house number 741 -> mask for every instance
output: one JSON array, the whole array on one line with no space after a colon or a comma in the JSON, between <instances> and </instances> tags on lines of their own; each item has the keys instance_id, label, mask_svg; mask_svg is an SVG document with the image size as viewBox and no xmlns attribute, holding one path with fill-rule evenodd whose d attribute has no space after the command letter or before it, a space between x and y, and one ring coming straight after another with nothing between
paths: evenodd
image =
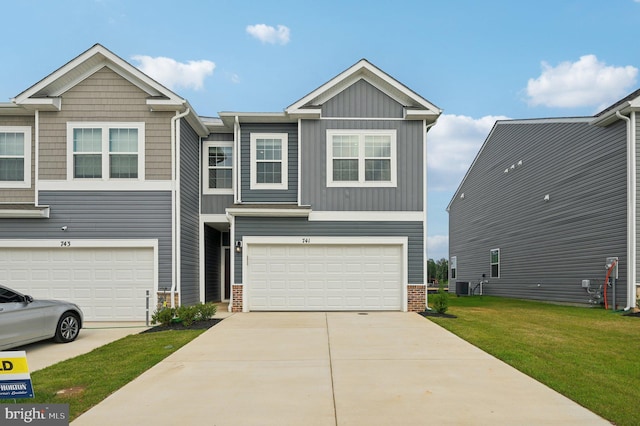
<instances>
[{"instance_id":1,"label":"house number 741","mask_svg":"<svg viewBox=\"0 0 640 426\"><path fill-rule=\"evenodd\" d=\"M71 245L71 241L66 241L62 240L64 241L60 241L60 247L70 247Z\"/></svg>"},{"instance_id":2,"label":"house number 741","mask_svg":"<svg viewBox=\"0 0 640 426\"><path fill-rule=\"evenodd\" d=\"M302 243L305 244L311 243L310 242L310 238L306 237L304 238L302 238Z\"/></svg>"}]
</instances>

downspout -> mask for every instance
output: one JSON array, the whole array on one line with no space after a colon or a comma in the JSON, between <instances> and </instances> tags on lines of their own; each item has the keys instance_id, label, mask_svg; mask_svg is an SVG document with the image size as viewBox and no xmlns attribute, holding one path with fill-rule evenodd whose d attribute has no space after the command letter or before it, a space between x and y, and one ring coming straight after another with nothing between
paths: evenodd
<instances>
[{"instance_id":1,"label":"downspout","mask_svg":"<svg viewBox=\"0 0 640 426\"><path fill-rule=\"evenodd\" d=\"M423 280L425 287L425 310L427 311L431 310L428 305L428 269L427 265L428 255L427 232L427 179L427 134L430 128L434 126L437 122L437 120L427 126L426 121L423 121L424 133L425 139L423 149L423 167L425 175L424 176L423 199L424 222L423 231Z\"/></svg>"},{"instance_id":2,"label":"downspout","mask_svg":"<svg viewBox=\"0 0 640 426\"><path fill-rule=\"evenodd\" d=\"M635 191L636 181L636 162L632 131L632 119L623 115L618 110L615 115L626 122L627 126L627 218L628 216L627 231L627 304L623 311L629 311L635 303L633 295L636 279L636 195Z\"/></svg>"},{"instance_id":3,"label":"downspout","mask_svg":"<svg viewBox=\"0 0 640 426\"><path fill-rule=\"evenodd\" d=\"M241 143L241 130L239 120L239 118L236 114L234 124L234 159L235 185L235 198L234 202L237 204L241 203L241 173L240 166L241 162L240 159L241 155L240 151Z\"/></svg>"},{"instance_id":4,"label":"downspout","mask_svg":"<svg viewBox=\"0 0 640 426\"><path fill-rule=\"evenodd\" d=\"M178 242L180 234L179 225L180 227L180 220L179 216L180 210L179 206L180 202L180 154L178 145L179 143L179 130L177 121L190 113L190 108L187 107L183 114L176 111L176 115L171 118L171 139L172 161L173 165L172 170L172 180L174 187L172 193L172 219L173 224L172 241L172 279L170 295L171 301L170 307L175 307L175 294L177 289L177 285L179 268L179 244Z\"/></svg>"},{"instance_id":5,"label":"downspout","mask_svg":"<svg viewBox=\"0 0 640 426\"><path fill-rule=\"evenodd\" d=\"M35 113L34 120L35 118L34 129L35 134L34 137L35 144L34 149L35 152L31 153L34 157L34 180L33 185L34 191L35 197L34 195L35 206L39 206L39 149L39 119L40 117L39 110L35 110Z\"/></svg>"}]
</instances>

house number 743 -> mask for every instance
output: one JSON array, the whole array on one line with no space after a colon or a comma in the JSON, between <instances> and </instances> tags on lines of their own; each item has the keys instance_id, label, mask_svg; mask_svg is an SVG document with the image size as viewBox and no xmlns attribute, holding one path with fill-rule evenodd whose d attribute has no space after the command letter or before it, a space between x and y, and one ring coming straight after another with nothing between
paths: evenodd
<instances>
[{"instance_id":1,"label":"house number 743","mask_svg":"<svg viewBox=\"0 0 640 426\"><path fill-rule=\"evenodd\" d=\"M71 245L71 241L60 241L60 247L70 247Z\"/></svg>"},{"instance_id":2,"label":"house number 743","mask_svg":"<svg viewBox=\"0 0 640 426\"><path fill-rule=\"evenodd\" d=\"M310 238L306 237L304 238L302 238L302 243L305 244L311 243L310 242Z\"/></svg>"}]
</instances>

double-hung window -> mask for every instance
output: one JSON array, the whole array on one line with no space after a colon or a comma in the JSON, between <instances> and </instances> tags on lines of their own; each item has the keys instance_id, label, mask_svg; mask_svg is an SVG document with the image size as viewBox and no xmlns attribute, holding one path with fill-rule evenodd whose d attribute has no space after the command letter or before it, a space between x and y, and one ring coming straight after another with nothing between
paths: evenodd
<instances>
[{"instance_id":1,"label":"double-hung window","mask_svg":"<svg viewBox=\"0 0 640 426\"><path fill-rule=\"evenodd\" d=\"M90 123L80 122L67 124L68 149L68 168L67 175L69 180L89 179L110 180L130 179L139 180L144 180L144 123Z\"/></svg>"},{"instance_id":2,"label":"double-hung window","mask_svg":"<svg viewBox=\"0 0 640 426\"><path fill-rule=\"evenodd\" d=\"M251 189L280 189L284 190L288 189L288 134L284 133L252 133L250 137L251 164L250 167Z\"/></svg>"},{"instance_id":3,"label":"double-hung window","mask_svg":"<svg viewBox=\"0 0 640 426\"><path fill-rule=\"evenodd\" d=\"M500 276L500 249L491 249L490 252L490 264L491 272L490 277L493 278L499 278Z\"/></svg>"},{"instance_id":4,"label":"double-hung window","mask_svg":"<svg viewBox=\"0 0 640 426\"><path fill-rule=\"evenodd\" d=\"M26 127L0 126L0 188L29 188L31 185L31 127Z\"/></svg>"},{"instance_id":5,"label":"double-hung window","mask_svg":"<svg viewBox=\"0 0 640 426\"><path fill-rule=\"evenodd\" d=\"M352 187L356 186L369 187L393 187L397 186L396 130L327 130L327 186L334 187Z\"/></svg>"},{"instance_id":6,"label":"double-hung window","mask_svg":"<svg viewBox=\"0 0 640 426\"><path fill-rule=\"evenodd\" d=\"M233 142L205 142L204 146L203 183L203 193L208 194L233 194Z\"/></svg>"}]
</instances>

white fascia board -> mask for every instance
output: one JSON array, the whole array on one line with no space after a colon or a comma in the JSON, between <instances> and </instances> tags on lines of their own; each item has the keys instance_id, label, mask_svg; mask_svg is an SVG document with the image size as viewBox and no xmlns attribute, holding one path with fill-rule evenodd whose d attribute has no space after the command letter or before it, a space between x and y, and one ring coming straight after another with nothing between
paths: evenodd
<instances>
[{"instance_id":1,"label":"white fascia board","mask_svg":"<svg viewBox=\"0 0 640 426\"><path fill-rule=\"evenodd\" d=\"M244 236L242 240L245 250L247 245L256 244L278 244L323 245L391 245L397 245L408 246L408 237L386 237L382 236L370 237L365 236L361 237L342 237L320 236L263 236ZM406 260L406 256L403 258Z\"/></svg>"},{"instance_id":2,"label":"white fascia board","mask_svg":"<svg viewBox=\"0 0 640 426\"><path fill-rule=\"evenodd\" d=\"M317 119L321 118L321 108L303 108L301 109L289 110L288 113L290 117L300 119Z\"/></svg>"},{"instance_id":3,"label":"white fascia board","mask_svg":"<svg viewBox=\"0 0 640 426\"><path fill-rule=\"evenodd\" d=\"M424 222L424 212L420 211L312 211L309 216L309 221L328 221L332 222L347 221L360 222L369 221L392 222L396 221L405 222Z\"/></svg>"},{"instance_id":4,"label":"white fascia board","mask_svg":"<svg viewBox=\"0 0 640 426\"><path fill-rule=\"evenodd\" d=\"M48 219L50 216L50 208L47 206L40 206L36 209L23 210L21 209L4 209L0 204L0 219L14 218L19 218Z\"/></svg>"},{"instance_id":5,"label":"white fascia board","mask_svg":"<svg viewBox=\"0 0 640 426\"><path fill-rule=\"evenodd\" d=\"M62 250L76 248L133 248L137 247L144 248L154 248L157 254L158 244L158 239L84 239L64 238L66 236L62 230L60 238L52 239L34 239L12 240L6 240L0 239L0 247L7 248L59 248ZM70 244L61 246L61 241L70 242Z\"/></svg>"},{"instance_id":6,"label":"white fascia board","mask_svg":"<svg viewBox=\"0 0 640 426\"><path fill-rule=\"evenodd\" d=\"M26 99L19 103L20 106L26 109L34 110L47 111L60 111L62 108L62 99L59 97L52 97L48 98L30 98Z\"/></svg>"},{"instance_id":7,"label":"white fascia board","mask_svg":"<svg viewBox=\"0 0 640 426\"><path fill-rule=\"evenodd\" d=\"M227 208L226 212L232 216L253 217L309 217L312 208L304 209L289 209L267 208Z\"/></svg>"}]
</instances>

